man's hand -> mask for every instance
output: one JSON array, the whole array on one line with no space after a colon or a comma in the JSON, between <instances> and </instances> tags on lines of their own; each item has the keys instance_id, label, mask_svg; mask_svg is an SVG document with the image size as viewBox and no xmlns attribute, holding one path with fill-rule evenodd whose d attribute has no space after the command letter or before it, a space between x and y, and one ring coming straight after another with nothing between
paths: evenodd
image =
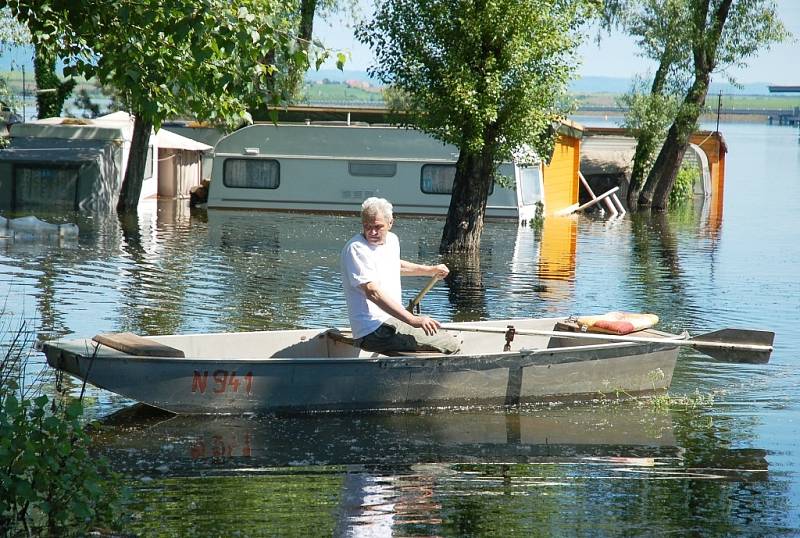
<instances>
[{"instance_id":1,"label":"man's hand","mask_svg":"<svg viewBox=\"0 0 800 538\"><path fill-rule=\"evenodd\" d=\"M448 267L444 264L437 264L439 265L430 266L430 276L435 276L439 278L445 278L450 272Z\"/></svg>"},{"instance_id":2,"label":"man's hand","mask_svg":"<svg viewBox=\"0 0 800 538\"><path fill-rule=\"evenodd\" d=\"M434 319L427 316L415 316L411 325L416 328L420 328L429 336L436 334L439 328L441 328L441 324Z\"/></svg>"}]
</instances>

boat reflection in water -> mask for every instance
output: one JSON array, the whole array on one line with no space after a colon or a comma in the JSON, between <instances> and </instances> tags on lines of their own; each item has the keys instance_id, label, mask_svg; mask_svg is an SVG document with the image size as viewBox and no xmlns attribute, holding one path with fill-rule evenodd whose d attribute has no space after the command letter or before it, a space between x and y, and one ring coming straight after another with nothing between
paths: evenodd
<instances>
[{"instance_id":1,"label":"boat reflection in water","mask_svg":"<svg viewBox=\"0 0 800 538\"><path fill-rule=\"evenodd\" d=\"M659 504L665 494L681 496L678 484L760 480L767 476L764 451L710 448L713 460L694 459L676 442L671 414L634 404L525 409L518 412L463 411L369 414L327 414L281 417L147 415L145 406L136 406L107 419L98 443L115 468L142 480L134 488L151 516L140 521L142 533L156 528L165 517L173 528L202 533L220 522L220 514L213 507L243 504L238 517L256 523L266 510L272 518L287 517L298 532L312 531L315 526L332 535L442 535L454 519L469 518L474 502L511 506L492 525L520 525L519 512L544 511L543 517L556 517L565 510L617 510L638 502L645 482ZM263 525L281 525L274 518ZM481 530L467 525L468 533ZM299 523L297 513L306 514Z\"/></svg>"},{"instance_id":2,"label":"boat reflection in water","mask_svg":"<svg viewBox=\"0 0 800 538\"><path fill-rule=\"evenodd\" d=\"M528 462L541 458L574 459L612 457L677 458L681 451L675 447L670 414L633 408L628 413L618 409L610 414L602 405L599 410L587 405L555 412L546 410L533 414L498 411L433 411L423 414L412 413L318 414L281 417L269 416L242 416L172 415L141 404L121 411L104 420L108 434L101 435L100 441L116 464L125 470L147 472L166 463L171 474L265 467L307 465L398 465L443 462Z\"/></svg>"}]
</instances>

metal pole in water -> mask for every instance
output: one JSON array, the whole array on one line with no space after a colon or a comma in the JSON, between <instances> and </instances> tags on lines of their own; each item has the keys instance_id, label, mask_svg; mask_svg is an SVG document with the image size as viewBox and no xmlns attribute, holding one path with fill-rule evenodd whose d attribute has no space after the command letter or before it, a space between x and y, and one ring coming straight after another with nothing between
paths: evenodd
<instances>
[{"instance_id":1,"label":"metal pole in water","mask_svg":"<svg viewBox=\"0 0 800 538\"><path fill-rule=\"evenodd\" d=\"M22 97L23 119L23 123L27 122L26 121L26 71L24 63L22 66Z\"/></svg>"},{"instance_id":2,"label":"metal pole in water","mask_svg":"<svg viewBox=\"0 0 800 538\"><path fill-rule=\"evenodd\" d=\"M716 121L716 128L715 132L719 133L719 128L720 116L721 106L722 90L720 90L718 98L717 118Z\"/></svg>"}]
</instances>

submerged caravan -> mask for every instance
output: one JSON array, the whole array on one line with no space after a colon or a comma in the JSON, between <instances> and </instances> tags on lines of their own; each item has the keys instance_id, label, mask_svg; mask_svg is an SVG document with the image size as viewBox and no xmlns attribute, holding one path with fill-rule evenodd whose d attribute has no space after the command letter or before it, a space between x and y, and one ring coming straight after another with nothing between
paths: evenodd
<instances>
[{"instance_id":1,"label":"submerged caravan","mask_svg":"<svg viewBox=\"0 0 800 538\"><path fill-rule=\"evenodd\" d=\"M331 122L327 124L260 123L243 128L220 139L216 146L208 202L208 208L260 209L290 211L357 212L363 199L374 196L391 199L397 214L428 215L446 215L449 207L458 155L456 146L445 144L418 130L362 123ZM493 185L487 201L486 216L490 218L511 218L526 221L540 213L551 214L577 207L578 197L579 146L582 128L576 124L566 123L559 127L555 152L546 163L537 157L502 164L497 172L503 179Z\"/></svg>"}]
</instances>

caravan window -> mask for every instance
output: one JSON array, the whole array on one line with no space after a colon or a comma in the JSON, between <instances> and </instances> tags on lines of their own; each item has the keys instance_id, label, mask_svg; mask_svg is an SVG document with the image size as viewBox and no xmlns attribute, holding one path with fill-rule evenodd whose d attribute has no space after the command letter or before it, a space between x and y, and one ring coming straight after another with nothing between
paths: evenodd
<instances>
[{"instance_id":1,"label":"caravan window","mask_svg":"<svg viewBox=\"0 0 800 538\"><path fill-rule=\"evenodd\" d=\"M428 194L452 194L453 190L454 179L456 171L456 165L432 164L425 164L421 170L421 192ZM489 191L489 195L492 195L494 184L492 184Z\"/></svg>"},{"instance_id":2,"label":"caravan window","mask_svg":"<svg viewBox=\"0 0 800 538\"><path fill-rule=\"evenodd\" d=\"M277 189L280 183L280 166L278 161L269 159L228 159L224 161L223 174L223 183L226 187L233 188Z\"/></svg>"},{"instance_id":3,"label":"caravan window","mask_svg":"<svg viewBox=\"0 0 800 538\"><path fill-rule=\"evenodd\" d=\"M348 166L350 175L355 176L382 177L395 177L397 170L397 163L393 162L367 161L349 161Z\"/></svg>"},{"instance_id":4,"label":"caravan window","mask_svg":"<svg viewBox=\"0 0 800 538\"><path fill-rule=\"evenodd\" d=\"M12 203L13 208L35 209L40 208L77 210L77 193L80 169L76 166L60 165L29 165L25 164L13 166L14 181Z\"/></svg>"}]
</instances>

